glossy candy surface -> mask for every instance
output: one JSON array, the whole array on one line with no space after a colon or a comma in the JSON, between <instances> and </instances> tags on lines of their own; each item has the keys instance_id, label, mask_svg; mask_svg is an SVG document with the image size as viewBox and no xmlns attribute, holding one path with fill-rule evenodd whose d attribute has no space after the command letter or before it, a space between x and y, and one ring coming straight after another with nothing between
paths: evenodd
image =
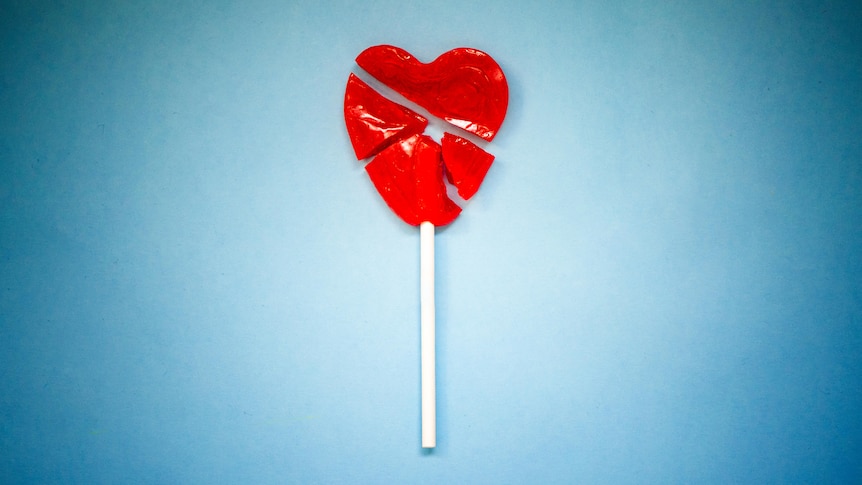
<instances>
[{"instance_id":1,"label":"glossy candy surface","mask_svg":"<svg viewBox=\"0 0 862 485\"><path fill-rule=\"evenodd\" d=\"M435 115L450 123L489 141L493 139L505 118L508 102L508 86L501 68L489 55L476 49L459 48L448 51L426 65L404 50L390 45L380 45L366 49L356 59L357 64L374 77Z\"/></svg>"},{"instance_id":2,"label":"glossy candy surface","mask_svg":"<svg viewBox=\"0 0 862 485\"><path fill-rule=\"evenodd\" d=\"M426 135L415 135L411 137L391 145L380 153L366 166L366 170L375 186L389 207L403 220L409 224L416 226L425 221L430 222L436 226L449 225L462 211L447 195L443 179L443 168L440 145Z\"/></svg>"},{"instance_id":3,"label":"glossy candy surface","mask_svg":"<svg viewBox=\"0 0 862 485\"><path fill-rule=\"evenodd\" d=\"M417 113L385 98L352 73L349 75L344 102L344 113L347 130L357 158L361 160L378 153L391 143L414 134L423 133L429 121Z\"/></svg>"},{"instance_id":4,"label":"glossy candy surface","mask_svg":"<svg viewBox=\"0 0 862 485\"><path fill-rule=\"evenodd\" d=\"M429 121L411 109L389 100L354 74L350 74L345 92L344 113L348 133L357 159L375 158L365 168L376 189L396 215L409 224L417 226L426 221L438 226L449 224L460 214L461 208L448 197L445 180L456 187L460 196L466 200L476 193L494 159L492 155L465 138L448 133L444 134L441 145L423 133ZM475 49L459 48L445 53L429 64L419 62L404 50L383 44L367 49L357 57L357 63L381 82L427 110L432 114L487 140L495 136L505 116L508 100L508 90L505 78L497 63L486 54Z\"/></svg>"},{"instance_id":5,"label":"glossy candy surface","mask_svg":"<svg viewBox=\"0 0 862 485\"><path fill-rule=\"evenodd\" d=\"M466 200L472 197L478 190L494 159L494 156L486 152L476 145L464 138L449 133L445 133L442 140L442 155L444 162L448 181L456 187L460 196Z\"/></svg>"}]
</instances>

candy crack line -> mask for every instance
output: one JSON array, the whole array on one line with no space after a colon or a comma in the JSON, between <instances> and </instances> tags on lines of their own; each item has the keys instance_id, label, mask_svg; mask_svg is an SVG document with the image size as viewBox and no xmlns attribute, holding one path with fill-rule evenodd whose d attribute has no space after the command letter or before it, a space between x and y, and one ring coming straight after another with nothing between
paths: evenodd
<instances>
[{"instance_id":1,"label":"candy crack line","mask_svg":"<svg viewBox=\"0 0 862 485\"><path fill-rule=\"evenodd\" d=\"M442 137L445 132L467 139L489 153L493 154L487 149L491 142L458 127L430 113L421 106L405 97L372 76L357 65L350 71L384 97L416 112L428 119L428 124L423 134L429 136L437 143L442 145ZM458 192L456 187L448 181L445 175L443 181L448 197L464 210L476 196L468 200L463 199ZM365 165L374 159L374 155L360 161Z\"/></svg>"}]
</instances>

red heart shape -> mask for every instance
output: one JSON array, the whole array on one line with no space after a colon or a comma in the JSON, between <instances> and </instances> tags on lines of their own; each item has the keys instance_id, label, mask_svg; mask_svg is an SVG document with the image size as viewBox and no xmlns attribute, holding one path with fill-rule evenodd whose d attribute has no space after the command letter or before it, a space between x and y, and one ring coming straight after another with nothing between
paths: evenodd
<instances>
[{"instance_id":1,"label":"red heart shape","mask_svg":"<svg viewBox=\"0 0 862 485\"><path fill-rule=\"evenodd\" d=\"M438 226L452 222L461 212L461 208L448 197L443 174L465 200L470 198L478 189L495 157L464 138L445 132L441 145L422 133L427 125L427 119L410 109L388 100L352 73L345 92L344 113L349 136L358 160L377 155L365 168L373 183L390 208L405 222L414 226L426 221ZM357 57L357 63L383 83L434 114L489 141L495 136L505 116L508 100L508 88L500 66L488 55L475 49L459 48L445 53L429 64L422 64L404 50L387 45L368 48Z\"/></svg>"}]
</instances>

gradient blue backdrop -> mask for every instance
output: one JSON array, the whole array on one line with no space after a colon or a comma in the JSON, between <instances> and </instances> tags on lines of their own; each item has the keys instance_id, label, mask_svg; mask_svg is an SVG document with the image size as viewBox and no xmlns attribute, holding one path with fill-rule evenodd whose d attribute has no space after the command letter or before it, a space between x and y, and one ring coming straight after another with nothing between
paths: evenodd
<instances>
[{"instance_id":1,"label":"gradient blue backdrop","mask_svg":"<svg viewBox=\"0 0 862 485\"><path fill-rule=\"evenodd\" d=\"M267 2L1 2L0 26L0 481L7 483L852 483L862 476L862 39L862 6L857 2L432 2L413 7L402 1L297 3ZM507 121L489 149L498 158L481 190L456 222L437 234L439 448L428 455L419 446L418 232L390 214L352 155L341 112L344 85L360 50L379 43L397 44L426 61L455 46L472 46L493 54L508 75L511 97Z\"/></svg>"}]
</instances>

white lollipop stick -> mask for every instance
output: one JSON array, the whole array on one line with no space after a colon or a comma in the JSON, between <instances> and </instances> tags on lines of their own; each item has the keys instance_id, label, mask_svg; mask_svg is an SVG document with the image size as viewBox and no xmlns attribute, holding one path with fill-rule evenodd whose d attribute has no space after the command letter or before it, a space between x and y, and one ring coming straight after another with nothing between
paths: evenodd
<instances>
[{"instance_id":1,"label":"white lollipop stick","mask_svg":"<svg viewBox=\"0 0 862 485\"><path fill-rule=\"evenodd\" d=\"M435 358L435 318L434 233L435 229L433 223L423 221L420 225L420 305L421 317L420 321L421 359L421 394L422 448L434 448L436 444L436 387Z\"/></svg>"}]
</instances>

